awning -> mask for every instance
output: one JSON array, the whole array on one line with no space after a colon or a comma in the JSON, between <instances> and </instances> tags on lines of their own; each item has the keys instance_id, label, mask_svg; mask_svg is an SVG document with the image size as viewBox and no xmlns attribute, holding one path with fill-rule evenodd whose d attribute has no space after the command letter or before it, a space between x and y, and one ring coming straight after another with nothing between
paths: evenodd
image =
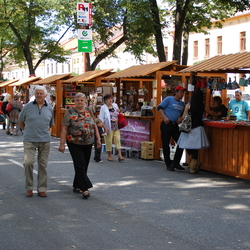
<instances>
[{"instance_id":1,"label":"awning","mask_svg":"<svg viewBox=\"0 0 250 250\"><path fill-rule=\"evenodd\" d=\"M26 84L31 84L31 83L36 81L42 78L40 77L30 77L22 80L18 80L20 81L11 84L8 86L20 86Z\"/></svg>"},{"instance_id":2,"label":"awning","mask_svg":"<svg viewBox=\"0 0 250 250\"><path fill-rule=\"evenodd\" d=\"M104 70L100 70L88 71L82 74L69 79L62 82L65 84L79 83L93 80L97 77L101 76L105 77L109 75L113 69L108 69Z\"/></svg>"},{"instance_id":3,"label":"awning","mask_svg":"<svg viewBox=\"0 0 250 250\"><path fill-rule=\"evenodd\" d=\"M69 78L71 74L72 73L67 73L69 74L60 74L51 76L44 79L38 80L40 81L32 82L31 84L41 85L42 84L52 84L56 82L58 80L64 80Z\"/></svg>"},{"instance_id":4,"label":"awning","mask_svg":"<svg viewBox=\"0 0 250 250\"><path fill-rule=\"evenodd\" d=\"M15 82L19 81L19 79L11 79L13 80L8 80L0 83L0 87L4 87L9 85Z\"/></svg>"},{"instance_id":5,"label":"awning","mask_svg":"<svg viewBox=\"0 0 250 250\"><path fill-rule=\"evenodd\" d=\"M250 71L250 52L239 52L241 53L223 55L219 55L208 59L201 62L195 65L189 67L180 71L180 73L193 73L197 72L222 73L220 72L227 73L244 73L244 69L249 69L249 73Z\"/></svg>"},{"instance_id":6,"label":"awning","mask_svg":"<svg viewBox=\"0 0 250 250\"><path fill-rule=\"evenodd\" d=\"M113 79L126 78L130 78L135 77L135 78L148 76L153 73L160 70L165 71L169 70L167 69L165 69L169 66L174 65L177 67L180 66L179 70L183 69L183 66L184 68L187 66L184 66L176 65L176 62L178 61L170 61L166 62L163 62L151 64L140 65L134 66L113 74L107 77L104 78L107 79Z\"/></svg>"}]
</instances>

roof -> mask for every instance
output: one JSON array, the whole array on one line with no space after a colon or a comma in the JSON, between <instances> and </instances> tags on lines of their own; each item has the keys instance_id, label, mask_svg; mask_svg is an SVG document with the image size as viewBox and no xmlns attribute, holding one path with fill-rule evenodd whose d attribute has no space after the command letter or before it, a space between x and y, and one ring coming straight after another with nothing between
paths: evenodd
<instances>
[{"instance_id":1,"label":"roof","mask_svg":"<svg viewBox=\"0 0 250 250\"><path fill-rule=\"evenodd\" d=\"M31 77L21 80L18 81L9 85L10 86L20 86L26 84L30 84L30 83L38 80L42 77Z\"/></svg>"},{"instance_id":2,"label":"roof","mask_svg":"<svg viewBox=\"0 0 250 250\"><path fill-rule=\"evenodd\" d=\"M67 73L69 74L60 74L51 76L44 79L38 80L40 81L33 82L30 84L37 84L35 85L44 84L51 84L57 81L58 80L65 80L69 78L71 74L72 73Z\"/></svg>"},{"instance_id":3,"label":"roof","mask_svg":"<svg viewBox=\"0 0 250 250\"><path fill-rule=\"evenodd\" d=\"M104 70L100 70L88 71L82 74L69 79L62 82L65 83L71 84L74 83L79 83L89 81L94 79L99 76L104 76L102 75L106 76L105 74L109 73L114 69L108 69Z\"/></svg>"},{"instance_id":4,"label":"roof","mask_svg":"<svg viewBox=\"0 0 250 250\"><path fill-rule=\"evenodd\" d=\"M9 85L13 83L18 81L18 79L11 79L13 80L8 80L0 83L0 87L4 87Z\"/></svg>"},{"instance_id":5,"label":"roof","mask_svg":"<svg viewBox=\"0 0 250 250\"><path fill-rule=\"evenodd\" d=\"M113 74L107 77L104 78L107 79L116 79L121 78L140 77L144 77L149 75L157 71L162 70L167 67L171 65L173 65L178 61L170 61L166 62L163 62L151 64L141 65L134 66Z\"/></svg>"},{"instance_id":6,"label":"roof","mask_svg":"<svg viewBox=\"0 0 250 250\"><path fill-rule=\"evenodd\" d=\"M216 73L223 72L227 72L227 73L239 71L243 69L245 69L250 68L250 52L239 52L241 53L222 55L218 55L216 56L203 61L195 65L189 67L180 71L180 73L201 72L218 72Z\"/></svg>"}]
</instances>

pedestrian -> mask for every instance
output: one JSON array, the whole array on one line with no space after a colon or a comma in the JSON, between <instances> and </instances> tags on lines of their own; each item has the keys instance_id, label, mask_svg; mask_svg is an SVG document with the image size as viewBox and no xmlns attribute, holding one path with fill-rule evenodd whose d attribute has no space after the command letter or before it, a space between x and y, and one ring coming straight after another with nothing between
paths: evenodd
<instances>
[{"instance_id":1,"label":"pedestrian","mask_svg":"<svg viewBox=\"0 0 250 250\"><path fill-rule=\"evenodd\" d=\"M56 97L54 95L50 95L50 105L51 105L53 110L55 110L56 101Z\"/></svg>"},{"instance_id":2,"label":"pedestrian","mask_svg":"<svg viewBox=\"0 0 250 250\"><path fill-rule=\"evenodd\" d=\"M104 123L105 133L108 133L107 134L104 138L106 146L106 150L108 155L107 160L110 161L114 161L114 160L111 154L112 148L112 142L114 141L118 154L118 159L120 162L125 160L123 159L121 152L120 131L118 127L118 116L120 111L116 103L113 103L113 99L112 95L108 94L104 95L104 100L105 104L101 106L99 117L102 121Z\"/></svg>"},{"instance_id":3,"label":"pedestrian","mask_svg":"<svg viewBox=\"0 0 250 250\"><path fill-rule=\"evenodd\" d=\"M180 164L181 156L182 158L183 149L181 149L177 146L175 154L173 161L170 160L170 142L171 136L176 143L179 138L180 133L179 129L178 124L182 122L182 116L185 106L185 104L182 99L185 93L186 89L181 86L177 86L175 89L175 96L168 96L161 102L157 108L158 111L161 116L162 120L160 127L164 159L168 171L173 171L176 169L181 170L185 170Z\"/></svg>"},{"instance_id":4,"label":"pedestrian","mask_svg":"<svg viewBox=\"0 0 250 250\"><path fill-rule=\"evenodd\" d=\"M6 94L3 100L2 106L2 110L4 114L6 121L6 134L9 135L10 133L10 126L9 113L6 109L6 107L9 102L11 98L11 95L7 93Z\"/></svg>"},{"instance_id":5,"label":"pedestrian","mask_svg":"<svg viewBox=\"0 0 250 250\"><path fill-rule=\"evenodd\" d=\"M65 148L65 142L66 142L73 161L75 173L73 184L73 192L82 194L84 199L86 199L90 196L89 189L93 186L87 175L88 168L91 155L92 147L93 143L96 141L97 145L97 149L101 147L101 139L99 135L97 127L95 123L93 115L90 109L86 105L86 96L82 93L77 93L75 96L75 106L67 110L65 114L63 119L60 140L60 144L58 150L64 154Z\"/></svg>"},{"instance_id":6,"label":"pedestrian","mask_svg":"<svg viewBox=\"0 0 250 250\"><path fill-rule=\"evenodd\" d=\"M3 99L4 101L4 96L0 96L0 122L3 126L3 130L5 130L6 126L6 120L2 109Z\"/></svg>"},{"instance_id":7,"label":"pedestrian","mask_svg":"<svg viewBox=\"0 0 250 250\"><path fill-rule=\"evenodd\" d=\"M104 126L102 120L98 118L97 119L96 117L95 122L97 126L99 135L101 139L101 143L102 141L102 140L106 134L104 131ZM95 142L95 153L94 160L97 162L102 163L103 161L101 159L101 155L102 149L100 146L99 149L96 140Z\"/></svg>"},{"instance_id":8,"label":"pedestrian","mask_svg":"<svg viewBox=\"0 0 250 250\"><path fill-rule=\"evenodd\" d=\"M10 103L12 107L11 111L9 112L10 128L10 135L15 135L17 136L20 129L20 127L18 123L18 118L21 111L23 107L22 103L18 100L20 100L20 96L19 95L15 95L12 101L10 101Z\"/></svg>"},{"instance_id":9,"label":"pedestrian","mask_svg":"<svg viewBox=\"0 0 250 250\"><path fill-rule=\"evenodd\" d=\"M23 132L24 156L24 165L26 180L26 197L33 197L33 171L35 159L36 149L38 153L37 156L38 169L37 186L38 196L43 197L47 197L46 191L47 189L47 166L48 158L50 150L50 142L51 140L50 129L54 124L52 107L47 103L45 99L47 94L47 89L43 86L37 86L34 91L35 96L35 100L26 104L20 114L18 119L20 127Z\"/></svg>"},{"instance_id":10,"label":"pedestrian","mask_svg":"<svg viewBox=\"0 0 250 250\"><path fill-rule=\"evenodd\" d=\"M235 100L231 100L228 107L229 110L232 110L232 115L235 116L237 121L245 121L250 120L250 110L247 102L243 100L242 99L242 91L238 90L236 90L235 93Z\"/></svg>"},{"instance_id":11,"label":"pedestrian","mask_svg":"<svg viewBox=\"0 0 250 250\"><path fill-rule=\"evenodd\" d=\"M182 118L184 118L188 112L191 116L192 124L190 133L182 132L181 133L177 143L180 149L186 149L188 154L191 159L190 164L190 173L193 174L198 173L202 163L198 161L198 150L209 146L209 142L206 135L203 125L203 118L205 105L204 104L203 95L202 91L198 89L193 94L191 99L191 103L186 105Z\"/></svg>"}]
</instances>

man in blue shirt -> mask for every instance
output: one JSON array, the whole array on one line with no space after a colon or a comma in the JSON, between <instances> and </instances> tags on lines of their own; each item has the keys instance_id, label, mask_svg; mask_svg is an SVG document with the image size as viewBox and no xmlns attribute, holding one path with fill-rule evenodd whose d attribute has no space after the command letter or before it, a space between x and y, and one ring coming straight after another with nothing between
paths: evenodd
<instances>
[{"instance_id":1,"label":"man in blue shirt","mask_svg":"<svg viewBox=\"0 0 250 250\"><path fill-rule=\"evenodd\" d=\"M235 93L235 100L232 100L229 104L229 110L232 110L232 115L235 116L236 116L237 121L245 121L249 120L249 108L248 103L243 100L242 99L242 93L240 90L236 90Z\"/></svg>"},{"instance_id":2,"label":"man in blue shirt","mask_svg":"<svg viewBox=\"0 0 250 250\"><path fill-rule=\"evenodd\" d=\"M23 139L24 149L24 165L26 181L25 188L26 186L26 197L33 197L33 170L35 159L36 149L38 152L37 158L38 166L38 171L37 186L38 196L43 197L47 197L46 191L47 187L47 163L49 155L51 138L50 133L50 128L54 123L52 106L48 104L45 100L47 95L47 91L45 87L41 86L37 86L35 90L35 100L25 105L19 116L19 124L24 133Z\"/></svg>"},{"instance_id":3,"label":"man in blue shirt","mask_svg":"<svg viewBox=\"0 0 250 250\"><path fill-rule=\"evenodd\" d=\"M179 164L182 156L183 150L177 147L173 161L171 163L170 156L170 149L169 145L171 137L177 142L180 134L178 124L182 122L182 116L185 106L185 104L182 99L185 93L186 89L181 86L177 86L175 89L175 96L169 96L164 99L159 105L157 109L160 114L162 118L162 122L160 126L164 159L168 171L174 171L175 168L179 170L184 170L184 168Z\"/></svg>"}]
</instances>

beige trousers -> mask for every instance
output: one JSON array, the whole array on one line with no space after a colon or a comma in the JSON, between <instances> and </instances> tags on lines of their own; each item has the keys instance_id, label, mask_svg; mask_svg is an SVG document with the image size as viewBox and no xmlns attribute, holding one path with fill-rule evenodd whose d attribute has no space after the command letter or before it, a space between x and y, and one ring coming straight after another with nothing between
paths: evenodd
<instances>
[{"instance_id":1,"label":"beige trousers","mask_svg":"<svg viewBox=\"0 0 250 250\"><path fill-rule=\"evenodd\" d=\"M29 142L23 141L24 147L24 161L23 165L24 165L26 181L25 186L27 190L33 190L33 172L35 160L35 155L37 150L38 177L37 175L37 191L40 192L45 192L47 188L47 163L49 155L50 149L50 142Z\"/></svg>"},{"instance_id":2,"label":"beige trousers","mask_svg":"<svg viewBox=\"0 0 250 250\"><path fill-rule=\"evenodd\" d=\"M118 129L113 131L112 131L105 136L104 137L105 142L106 146L106 151L112 151L112 146L113 140L116 147L116 149L121 149L120 136L120 130Z\"/></svg>"}]
</instances>

